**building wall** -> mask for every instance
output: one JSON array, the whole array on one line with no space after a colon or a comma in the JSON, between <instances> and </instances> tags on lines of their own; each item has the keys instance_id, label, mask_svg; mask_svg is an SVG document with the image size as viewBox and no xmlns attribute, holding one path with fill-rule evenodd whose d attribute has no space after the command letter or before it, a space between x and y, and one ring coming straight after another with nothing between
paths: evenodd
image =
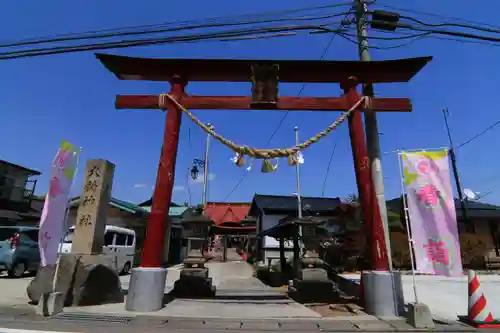
<instances>
[{"instance_id":1,"label":"building wall","mask_svg":"<svg viewBox=\"0 0 500 333\"><path fill-rule=\"evenodd\" d=\"M5 184L1 187L13 187L11 192L7 191L4 192L0 191L0 199L8 199L12 201L22 201L24 197L24 188L27 181L29 175L26 171L17 169L10 166L4 166L0 172L0 177L5 177Z\"/></svg>"},{"instance_id":2,"label":"building wall","mask_svg":"<svg viewBox=\"0 0 500 333\"><path fill-rule=\"evenodd\" d=\"M266 236L259 242L259 249L258 249L260 261L267 265L268 263L275 264L279 261L279 241L272 237ZM258 219L257 224L257 233L271 228L275 226L279 223L279 220L287 216L287 215L262 214ZM285 241L285 256L287 259L293 257L293 243L290 241Z\"/></svg>"}]
</instances>

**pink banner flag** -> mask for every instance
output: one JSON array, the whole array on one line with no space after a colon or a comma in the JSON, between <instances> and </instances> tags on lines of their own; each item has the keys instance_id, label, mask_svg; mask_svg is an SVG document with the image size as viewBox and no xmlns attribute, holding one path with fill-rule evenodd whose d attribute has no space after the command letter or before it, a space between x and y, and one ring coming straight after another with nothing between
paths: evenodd
<instances>
[{"instance_id":1,"label":"pink banner flag","mask_svg":"<svg viewBox=\"0 0 500 333\"><path fill-rule=\"evenodd\" d=\"M418 272L446 276L463 276L459 237L454 200L450 178L450 173L447 150L431 152L422 152L402 153L404 172L404 179L406 187L409 218L414 250L416 267Z\"/></svg>"},{"instance_id":2,"label":"pink banner flag","mask_svg":"<svg viewBox=\"0 0 500 333\"><path fill-rule=\"evenodd\" d=\"M69 142L63 141L61 146L58 151L52 165L51 172L51 177L48 192L46 196L43 210L40 222L39 237L39 246L41 262L41 266L55 265L57 261L57 255L59 244L65 231L65 222L67 205L78 159L78 153Z\"/></svg>"}]
</instances>

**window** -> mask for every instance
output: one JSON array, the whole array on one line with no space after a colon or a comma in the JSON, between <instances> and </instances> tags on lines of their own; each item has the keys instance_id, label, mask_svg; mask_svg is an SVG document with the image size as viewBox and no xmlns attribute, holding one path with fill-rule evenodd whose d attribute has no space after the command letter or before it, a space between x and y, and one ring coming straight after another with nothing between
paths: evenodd
<instances>
[{"instance_id":1,"label":"window","mask_svg":"<svg viewBox=\"0 0 500 333\"><path fill-rule=\"evenodd\" d=\"M127 240L127 246L131 246L133 245L135 236L131 235L128 235Z\"/></svg>"},{"instance_id":2,"label":"window","mask_svg":"<svg viewBox=\"0 0 500 333\"><path fill-rule=\"evenodd\" d=\"M12 228L9 227L5 228L0 228L0 241L3 241L8 239L13 236L13 235L19 231L18 228Z\"/></svg>"},{"instance_id":3,"label":"window","mask_svg":"<svg viewBox=\"0 0 500 333\"><path fill-rule=\"evenodd\" d=\"M125 234L120 233L116 233L117 237L116 238L115 245L120 246L124 246L126 245L126 241L127 235Z\"/></svg>"},{"instance_id":4,"label":"window","mask_svg":"<svg viewBox=\"0 0 500 333\"><path fill-rule=\"evenodd\" d=\"M105 234L104 241L104 245L106 246L113 245L113 241L115 233L116 232L108 231Z\"/></svg>"},{"instance_id":5,"label":"window","mask_svg":"<svg viewBox=\"0 0 500 333\"><path fill-rule=\"evenodd\" d=\"M23 233L26 234L29 238L30 240L34 242L38 242L38 230L28 230Z\"/></svg>"},{"instance_id":6,"label":"window","mask_svg":"<svg viewBox=\"0 0 500 333\"><path fill-rule=\"evenodd\" d=\"M71 243L73 242L74 234L74 230L69 230L67 235L66 235L64 239L64 243Z\"/></svg>"}]
</instances>

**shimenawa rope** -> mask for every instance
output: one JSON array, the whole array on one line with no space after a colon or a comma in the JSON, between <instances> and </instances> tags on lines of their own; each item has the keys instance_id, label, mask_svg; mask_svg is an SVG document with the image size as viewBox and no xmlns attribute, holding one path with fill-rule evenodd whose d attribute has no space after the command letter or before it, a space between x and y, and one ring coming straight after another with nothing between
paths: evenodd
<instances>
[{"instance_id":1,"label":"shimenawa rope","mask_svg":"<svg viewBox=\"0 0 500 333\"><path fill-rule=\"evenodd\" d=\"M353 112L359 107L362 102L365 102L365 108L370 102L369 97L364 96L352 106L349 110L344 112L331 124L325 129L304 142L294 147L282 149L278 148L270 149L262 149L245 146L240 146L218 134L211 128L202 123L197 117L179 103L174 97L169 94L160 94L158 104L161 109L166 109L166 97L178 108L207 133L213 136L217 140L237 153L250 156L254 158L264 159L268 159L286 157L293 155L299 151L304 149L317 142L323 137L327 136L329 134L337 127Z\"/></svg>"}]
</instances>

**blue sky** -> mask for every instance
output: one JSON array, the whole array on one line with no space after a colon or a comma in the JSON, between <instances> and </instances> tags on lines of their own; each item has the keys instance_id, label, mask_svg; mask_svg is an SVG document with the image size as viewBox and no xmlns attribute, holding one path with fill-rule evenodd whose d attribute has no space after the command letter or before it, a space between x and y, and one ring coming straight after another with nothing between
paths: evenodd
<instances>
[{"instance_id":1,"label":"blue sky","mask_svg":"<svg viewBox=\"0 0 500 333\"><path fill-rule=\"evenodd\" d=\"M90 52L5 61L0 62L1 81L0 100L0 158L42 171L38 191L43 194L47 188L50 165L61 140L65 139L83 147L82 159L105 158L116 164L113 193L116 198L137 202L150 197L155 179L164 126L164 113L152 110L114 110L115 94L155 94L169 91L168 83L119 81L102 67ZM414 110L411 114L379 114L379 128L387 199L399 195L400 185L396 149L432 148L446 146L447 140L441 109L448 106L450 113L450 123L456 143L464 141L500 118L495 101L498 88L500 48L488 45L470 44L432 39L421 39L405 47L388 50L372 50L372 59L377 60L433 55L435 59L408 84L377 85L375 89L379 97L412 97ZM268 1L256 0L249 2L222 0L209 3L199 1L171 2L154 0L142 2L128 0L88 1L12 1L3 1L0 16L1 42L66 33L184 20L190 20L332 4L324 0L308 0ZM147 57L309 59L319 59L331 37L327 35L301 35L296 37L226 43L177 44L105 51L109 53ZM302 195L321 196L327 164L333 145L337 146L324 195L343 197L356 190L348 133L345 123L338 131L304 152L305 162L302 168ZM196 115L205 122L211 122L223 135L240 144L262 147L282 117L282 112L196 111ZM457 152L463 186L484 192L500 186L499 156L493 143L499 141L500 132L498 127ZM254 193L277 194L290 194L295 191L294 169L282 160L277 173L263 174L256 167L227 200L232 201L250 201ZM177 160L175 201L182 202L188 199L187 171L193 159L202 157L205 135L184 117ZM231 151L219 143L213 143L210 160L213 176L209 188L209 201L223 201L245 171L230 163ZM485 22L495 23L496 15L490 3L446 1L414 1L403 6L410 9ZM323 129L337 117L338 113L291 112L271 143L270 147L286 147L294 144L293 126L300 125L300 136L305 139ZM203 95L242 95L250 93L250 84L192 83L187 88L189 93ZM333 60L353 60L357 58L356 45L336 37L325 58ZM305 88L303 96L338 96L341 92L338 85L311 85ZM281 95L296 95L302 85L282 84L280 90ZM190 184L193 204L200 201L201 184ZM484 201L500 203L500 191L493 191ZM81 168L73 192L79 194L82 184L82 172ZM379 0L378 5L399 5L399 0ZM433 18L415 14L419 18L429 20Z\"/></svg>"}]
</instances>

